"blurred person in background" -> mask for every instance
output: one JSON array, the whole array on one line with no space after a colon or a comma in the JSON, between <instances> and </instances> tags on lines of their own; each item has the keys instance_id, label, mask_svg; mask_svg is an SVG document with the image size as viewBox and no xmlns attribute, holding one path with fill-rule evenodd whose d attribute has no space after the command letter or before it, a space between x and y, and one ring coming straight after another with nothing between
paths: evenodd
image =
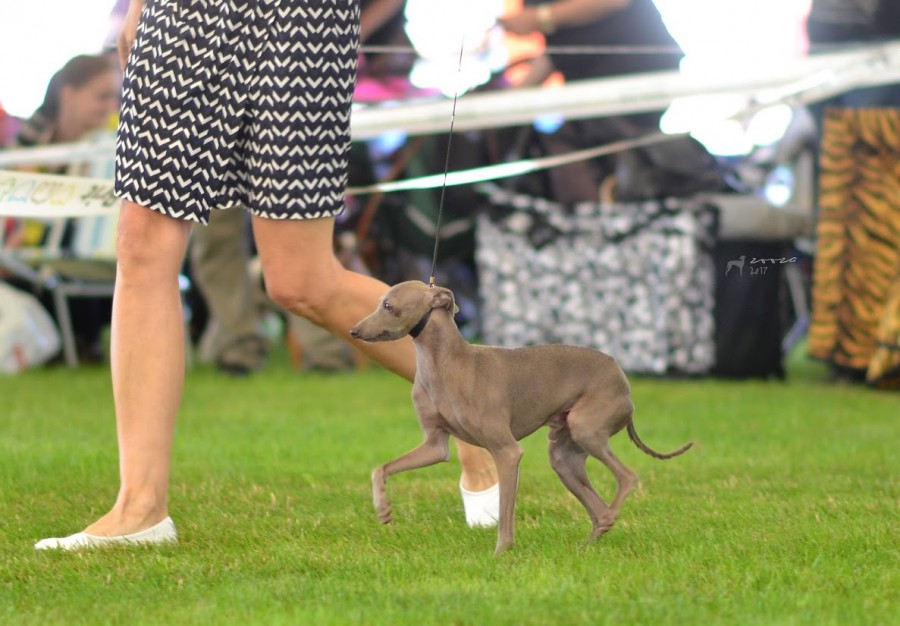
<instances>
[{"instance_id":1,"label":"blurred person in background","mask_svg":"<svg viewBox=\"0 0 900 626\"><path fill-rule=\"evenodd\" d=\"M375 50L361 53L358 82L369 79L382 82L382 90L378 95L381 99L402 96L404 92L409 90L408 76L416 56L402 49L412 47L405 31L406 18L404 14L406 0L361 0L361 44L373 47L394 47L394 50ZM359 102L360 94L358 83L356 98Z\"/></svg>"},{"instance_id":2,"label":"blurred person in background","mask_svg":"<svg viewBox=\"0 0 900 626\"><path fill-rule=\"evenodd\" d=\"M896 0L813 0L806 24L806 31L812 53L851 46L864 45L888 41L900 37L900 3ZM833 98L814 109L819 115L820 120L824 107L831 106L869 107L876 106L900 106L900 84L895 83L848 91Z\"/></svg>"},{"instance_id":3,"label":"blurred person in background","mask_svg":"<svg viewBox=\"0 0 900 626\"><path fill-rule=\"evenodd\" d=\"M256 295L257 287L247 271L252 252L252 238L250 221L246 212L239 207L215 212L207 225L193 227L189 254L190 274L202 297L209 314L199 344L200 362L211 362L223 373L238 376L245 376L263 368L270 350L269 341L263 330L263 310ZM352 358L334 358L349 352L345 342L323 329L288 313L286 332L293 333L302 344L305 364L328 364L328 369L345 369L352 366ZM361 0L360 42L384 45L402 43L405 0ZM398 56L384 51L361 56L360 76L367 72L380 76L393 73L397 68L391 62ZM408 60L409 55L398 55Z\"/></svg>"},{"instance_id":4,"label":"blurred person in background","mask_svg":"<svg viewBox=\"0 0 900 626\"><path fill-rule=\"evenodd\" d=\"M649 72L678 70L683 54L680 47L669 32L653 0L524 0L523 10L499 17L498 23L508 32L518 35L543 34L547 48L545 54L534 60L520 87L539 86L556 71L568 82ZM688 195L698 187L705 185L711 159L702 146L691 139L659 143L586 162L579 162L551 169L548 174L553 189L542 194L564 203L596 200L599 186L615 190L613 199L638 201L670 195ZM561 127L545 136L541 143L553 154L593 147L659 130L661 111L566 121ZM599 51L597 47L615 47L619 49ZM684 181L683 186L675 188L673 181Z\"/></svg>"},{"instance_id":5,"label":"blurred person in background","mask_svg":"<svg viewBox=\"0 0 900 626\"><path fill-rule=\"evenodd\" d=\"M50 80L42 103L32 115L21 123L13 142L13 148L27 148L80 141L87 138L93 133L114 128L119 98L120 72L109 56L101 55L79 55L69 60ZM83 362L98 363L105 361L101 339L101 331L110 321L111 302L110 298L78 298L71 302L71 315L79 357ZM39 246L46 233L45 223L35 220L19 219L8 226L7 246ZM78 165L54 167L22 167L21 170L60 174L79 174ZM53 312L49 297L44 297L46 307ZM63 246L68 245L67 237L63 237Z\"/></svg>"},{"instance_id":6,"label":"blurred person in background","mask_svg":"<svg viewBox=\"0 0 900 626\"><path fill-rule=\"evenodd\" d=\"M539 85L554 71L559 71L567 82L578 80L650 71L677 69L682 55L676 42L669 32L652 0L554 0L547 2L536 0L525 0L522 11L500 17L499 22L508 32L518 35L542 34L550 51L534 65L531 73L522 86ZM564 46L650 46L660 49L656 52L555 53L552 49Z\"/></svg>"},{"instance_id":7,"label":"blurred person in background","mask_svg":"<svg viewBox=\"0 0 900 626\"><path fill-rule=\"evenodd\" d=\"M12 118L6 111L0 102L0 149L7 147L12 142L13 124Z\"/></svg>"},{"instance_id":8,"label":"blurred person in background","mask_svg":"<svg viewBox=\"0 0 900 626\"><path fill-rule=\"evenodd\" d=\"M24 121L16 136L15 145L19 147L30 147L49 144L74 142L83 139L91 133L103 129L108 129L117 112L120 80L119 71L106 55L79 55L69 60L50 80L42 103L29 119Z\"/></svg>"}]
</instances>

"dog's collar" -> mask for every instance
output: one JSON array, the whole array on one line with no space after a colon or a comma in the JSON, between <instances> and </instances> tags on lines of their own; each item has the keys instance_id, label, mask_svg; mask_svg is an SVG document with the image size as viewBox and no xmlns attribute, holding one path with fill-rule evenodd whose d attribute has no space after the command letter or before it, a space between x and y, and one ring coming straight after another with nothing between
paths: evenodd
<instances>
[{"instance_id":1,"label":"dog's collar","mask_svg":"<svg viewBox=\"0 0 900 626\"><path fill-rule=\"evenodd\" d=\"M412 329L410 329L409 334L413 339L417 338L426 325L429 319L433 309L429 309L428 311Z\"/></svg>"}]
</instances>

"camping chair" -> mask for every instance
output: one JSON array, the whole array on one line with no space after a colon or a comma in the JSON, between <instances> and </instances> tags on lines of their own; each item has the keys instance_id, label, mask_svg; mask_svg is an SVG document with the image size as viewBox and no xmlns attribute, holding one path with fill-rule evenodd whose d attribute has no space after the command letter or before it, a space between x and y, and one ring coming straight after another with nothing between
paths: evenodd
<instances>
[{"instance_id":1,"label":"camping chair","mask_svg":"<svg viewBox=\"0 0 900 626\"><path fill-rule=\"evenodd\" d=\"M79 364L69 303L71 298L112 297L116 274L116 239L119 203L113 193L114 160L104 152L84 163L70 167L70 171L82 173L90 178L67 177L0 170L0 226L6 216L43 223L45 231L39 244L6 248L4 229L0 228L0 279L3 272L27 283L36 291L50 293L60 330L65 362L73 368ZM101 144L111 133L100 133L83 145ZM179 276L179 285L183 298L189 287L187 277ZM185 363L191 363L191 353L188 346ZM185 306L186 322L189 308Z\"/></svg>"},{"instance_id":2,"label":"camping chair","mask_svg":"<svg viewBox=\"0 0 900 626\"><path fill-rule=\"evenodd\" d=\"M106 216L40 219L47 229L41 245L6 248L0 233L0 267L12 276L26 282L36 291L50 293L62 340L64 360L69 366L76 367L79 362L69 304L70 298L99 297L111 297L114 289L115 271L115 234L117 223L117 212ZM70 246L63 246L63 237L68 228L73 233Z\"/></svg>"},{"instance_id":3,"label":"camping chair","mask_svg":"<svg viewBox=\"0 0 900 626\"><path fill-rule=\"evenodd\" d=\"M50 293L61 336L65 363L74 368L79 362L69 302L71 298L112 297L116 270L115 244L118 215L117 204L111 191L115 160L105 155L69 165L69 173L80 173L92 177L91 185L79 187L76 179L21 173L18 180L13 172L0 172L0 197L0 220L4 215L43 224L44 232L38 244L7 248L0 232L0 267L13 276L31 285L33 290ZM83 145L99 143L111 136L110 132L99 132Z\"/></svg>"}]
</instances>

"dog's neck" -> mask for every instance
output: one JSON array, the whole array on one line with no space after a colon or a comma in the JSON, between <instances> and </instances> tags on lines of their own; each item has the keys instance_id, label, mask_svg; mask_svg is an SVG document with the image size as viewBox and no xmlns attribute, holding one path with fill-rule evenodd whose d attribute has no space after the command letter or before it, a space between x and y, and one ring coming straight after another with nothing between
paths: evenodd
<instances>
[{"instance_id":1,"label":"dog's neck","mask_svg":"<svg viewBox=\"0 0 900 626\"><path fill-rule=\"evenodd\" d=\"M414 339L416 344L426 343L431 344L460 341L465 342L456 324L453 316L449 311L442 309L430 309L408 333Z\"/></svg>"},{"instance_id":2,"label":"dog's neck","mask_svg":"<svg viewBox=\"0 0 900 626\"><path fill-rule=\"evenodd\" d=\"M429 309L428 311L412 329L410 329L409 334L413 339L416 339L425 327L430 319L433 309Z\"/></svg>"}]
</instances>

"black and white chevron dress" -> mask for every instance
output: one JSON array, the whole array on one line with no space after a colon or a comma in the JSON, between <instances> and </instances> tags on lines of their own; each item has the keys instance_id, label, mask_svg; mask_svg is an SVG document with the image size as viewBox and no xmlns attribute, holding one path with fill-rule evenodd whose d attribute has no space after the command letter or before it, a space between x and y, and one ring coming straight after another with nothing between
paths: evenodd
<instances>
[{"instance_id":1,"label":"black and white chevron dress","mask_svg":"<svg viewBox=\"0 0 900 626\"><path fill-rule=\"evenodd\" d=\"M123 96L116 154L116 193L123 198L172 217L207 223L211 209L240 205L262 217L299 219L331 216L343 211L350 140L350 110L355 83L359 34L359 0L146 0L136 40L124 73Z\"/></svg>"}]
</instances>

